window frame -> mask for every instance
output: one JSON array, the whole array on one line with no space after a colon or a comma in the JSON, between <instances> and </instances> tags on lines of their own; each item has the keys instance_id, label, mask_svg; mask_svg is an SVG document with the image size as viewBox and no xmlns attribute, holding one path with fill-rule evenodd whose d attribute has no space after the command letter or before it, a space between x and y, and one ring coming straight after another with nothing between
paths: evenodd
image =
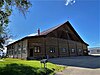
<instances>
[{"instance_id":1,"label":"window frame","mask_svg":"<svg viewBox=\"0 0 100 75\"><path fill-rule=\"evenodd\" d=\"M64 54L65 53L67 49L65 48L61 48L61 50Z\"/></svg>"},{"instance_id":2,"label":"window frame","mask_svg":"<svg viewBox=\"0 0 100 75\"><path fill-rule=\"evenodd\" d=\"M75 49L71 49L71 53L75 53Z\"/></svg>"},{"instance_id":3,"label":"window frame","mask_svg":"<svg viewBox=\"0 0 100 75\"><path fill-rule=\"evenodd\" d=\"M37 53L41 53L41 51L40 46L34 46L34 52Z\"/></svg>"},{"instance_id":4,"label":"window frame","mask_svg":"<svg viewBox=\"0 0 100 75\"><path fill-rule=\"evenodd\" d=\"M78 52L81 53L82 51L82 49L78 49Z\"/></svg>"},{"instance_id":5,"label":"window frame","mask_svg":"<svg viewBox=\"0 0 100 75\"><path fill-rule=\"evenodd\" d=\"M50 53L55 53L55 47L50 47L49 50Z\"/></svg>"}]
</instances>

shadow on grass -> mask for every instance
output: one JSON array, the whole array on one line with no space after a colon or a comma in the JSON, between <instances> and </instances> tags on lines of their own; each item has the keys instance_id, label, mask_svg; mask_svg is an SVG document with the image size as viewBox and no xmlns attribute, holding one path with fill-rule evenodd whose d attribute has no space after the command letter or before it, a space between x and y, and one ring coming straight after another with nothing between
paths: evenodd
<instances>
[{"instance_id":1,"label":"shadow on grass","mask_svg":"<svg viewBox=\"0 0 100 75\"><path fill-rule=\"evenodd\" d=\"M42 69L38 68L35 68L33 67L20 64L14 64L16 63L12 64L9 64L4 67L0 68L0 75L48 75L53 72L53 71L49 69L45 69L41 68Z\"/></svg>"}]
</instances>

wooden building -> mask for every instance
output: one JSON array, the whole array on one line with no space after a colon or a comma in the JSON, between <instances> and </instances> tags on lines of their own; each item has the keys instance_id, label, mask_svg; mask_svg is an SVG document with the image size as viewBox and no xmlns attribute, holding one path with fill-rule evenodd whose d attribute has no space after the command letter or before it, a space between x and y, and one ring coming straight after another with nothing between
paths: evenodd
<instances>
[{"instance_id":1,"label":"wooden building","mask_svg":"<svg viewBox=\"0 0 100 75\"><path fill-rule=\"evenodd\" d=\"M8 45L7 48L7 53L8 57L16 58L25 59L29 59L44 58L47 56L50 57L59 57L74 56L84 55L88 55L88 47L87 49L88 44L84 42L78 34L71 25L68 21L64 23L64 24L56 26L57 27L54 27L42 32L41 33L39 29L38 31L38 35L32 36L28 36L21 39L13 43Z\"/></svg>"}]
</instances>

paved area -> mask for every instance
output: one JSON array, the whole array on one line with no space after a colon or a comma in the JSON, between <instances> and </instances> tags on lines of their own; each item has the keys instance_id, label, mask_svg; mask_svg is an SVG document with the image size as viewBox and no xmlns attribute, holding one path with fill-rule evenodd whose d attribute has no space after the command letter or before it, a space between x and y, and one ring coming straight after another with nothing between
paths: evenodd
<instances>
[{"instance_id":1,"label":"paved area","mask_svg":"<svg viewBox=\"0 0 100 75\"><path fill-rule=\"evenodd\" d=\"M60 65L68 66L68 69L67 67L64 71L60 72L59 72L55 75L100 75L100 56L78 56L76 57L71 57L57 58L49 59L50 62Z\"/></svg>"}]
</instances>

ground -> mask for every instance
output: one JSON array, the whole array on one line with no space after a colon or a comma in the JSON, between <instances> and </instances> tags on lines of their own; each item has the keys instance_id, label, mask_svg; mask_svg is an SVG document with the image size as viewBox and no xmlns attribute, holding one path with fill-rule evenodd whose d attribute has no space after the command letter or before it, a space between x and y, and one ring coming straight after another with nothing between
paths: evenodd
<instances>
[{"instance_id":1,"label":"ground","mask_svg":"<svg viewBox=\"0 0 100 75\"><path fill-rule=\"evenodd\" d=\"M57 72L56 75L100 75L100 56L79 56L75 57L71 57L55 58L49 59L49 62L47 64L48 72L53 72L54 70L59 71L59 70L62 72ZM11 59L7 58L7 59L0 60L0 75L41 75L41 73L43 73L42 75L45 75L45 70L41 70L41 66L40 61L34 60L28 61L30 60L26 61L28 60L13 59ZM55 64L67 66L65 70L62 70L66 67L58 66Z\"/></svg>"},{"instance_id":2,"label":"ground","mask_svg":"<svg viewBox=\"0 0 100 75\"><path fill-rule=\"evenodd\" d=\"M57 72L57 74L55 75L100 75L100 56L79 56L75 57L71 57L57 58L50 59L49 61L56 64L68 66L65 70L61 72Z\"/></svg>"},{"instance_id":3,"label":"ground","mask_svg":"<svg viewBox=\"0 0 100 75\"><path fill-rule=\"evenodd\" d=\"M55 73L53 72L60 71L61 71L65 69L65 67L63 66L59 66L55 64L49 63L48 61L47 66L44 70L43 65L42 63L42 67L40 61L41 60L24 60L18 59L6 58L4 59L0 59L0 75L52 75Z\"/></svg>"}]
</instances>

